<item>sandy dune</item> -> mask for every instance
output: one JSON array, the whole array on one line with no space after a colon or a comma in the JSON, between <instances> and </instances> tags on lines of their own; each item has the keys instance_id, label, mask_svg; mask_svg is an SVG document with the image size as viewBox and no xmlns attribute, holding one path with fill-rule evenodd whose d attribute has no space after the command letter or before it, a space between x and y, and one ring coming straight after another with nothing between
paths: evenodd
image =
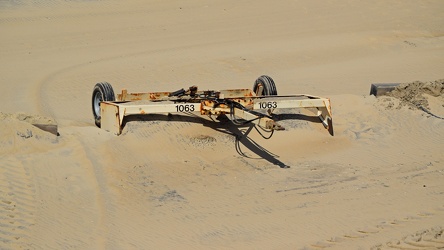
<instances>
[{"instance_id":1,"label":"sandy dune","mask_svg":"<svg viewBox=\"0 0 444 250\"><path fill-rule=\"evenodd\" d=\"M369 97L370 83L410 83L416 81L429 82L444 78L444 1L308 1L249 1L159 1L63 1L20 1L0 1L0 94L0 249L439 249L444 247L444 119L444 99L442 79L432 93L422 90L406 99L404 89L394 97ZM270 75L276 82L279 94L306 93L330 98L332 102L335 136L331 137L317 121L281 119L287 130L276 132L270 140L264 140L251 126L237 127L228 122L215 123L194 117L180 116L169 118L154 116L128 122L119 137L95 127L91 109L91 95L95 82L110 81L116 92L123 88L133 92L166 91L197 85L202 89L250 88L256 78L263 74ZM60 137L38 129L28 121L37 117L53 119L58 125ZM416 101L414 106L408 101L414 97ZM417 107L419 102L429 113Z\"/></svg>"}]
</instances>

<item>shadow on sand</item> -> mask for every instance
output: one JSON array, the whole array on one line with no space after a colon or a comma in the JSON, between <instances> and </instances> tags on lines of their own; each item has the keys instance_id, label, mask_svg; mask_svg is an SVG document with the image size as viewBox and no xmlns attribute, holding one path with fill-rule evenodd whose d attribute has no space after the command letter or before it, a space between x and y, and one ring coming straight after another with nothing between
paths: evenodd
<instances>
[{"instance_id":1,"label":"shadow on sand","mask_svg":"<svg viewBox=\"0 0 444 250\"><path fill-rule=\"evenodd\" d=\"M289 168L289 166L279 160L279 156L267 150L249 136L249 135L254 128L267 140L267 136L260 129L256 128L254 124L250 123L242 125L234 125L225 115L219 116L217 120L208 119L205 117L195 115L191 113L186 113L182 115L161 115L157 114L139 115L133 115L125 117L123 123L124 128L128 122L139 121L166 121L183 122L201 124L218 132L227 134L235 137L235 147L236 151L240 156L252 159L255 159L249 156L242 150L242 146L254 153L260 158L265 160L281 168ZM316 117L308 116L300 114L285 114L281 115L273 115L273 119L282 121L285 120L302 120L316 123L320 123L320 120ZM271 137L270 132L264 132L268 134L269 138Z\"/></svg>"}]
</instances>

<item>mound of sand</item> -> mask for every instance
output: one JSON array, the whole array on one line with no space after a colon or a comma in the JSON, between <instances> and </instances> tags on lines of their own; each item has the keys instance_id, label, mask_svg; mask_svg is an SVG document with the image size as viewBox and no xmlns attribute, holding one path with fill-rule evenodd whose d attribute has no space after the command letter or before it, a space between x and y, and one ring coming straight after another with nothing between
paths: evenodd
<instances>
[{"instance_id":1,"label":"mound of sand","mask_svg":"<svg viewBox=\"0 0 444 250\"><path fill-rule=\"evenodd\" d=\"M26 122L32 124L40 124L57 125L56 121L53 118L36 114L28 114L19 112L15 113L6 113L0 112L0 122L5 121L13 121L13 120L17 121Z\"/></svg>"},{"instance_id":2,"label":"mound of sand","mask_svg":"<svg viewBox=\"0 0 444 250\"><path fill-rule=\"evenodd\" d=\"M444 100L444 79L434 81L426 82L417 81L409 83L404 83L399 85L392 91L387 94L389 96L394 97L400 100L400 106L420 107L429 108L429 102L430 97L442 98L440 99ZM444 102L441 104L444 105Z\"/></svg>"},{"instance_id":3,"label":"mound of sand","mask_svg":"<svg viewBox=\"0 0 444 250\"><path fill-rule=\"evenodd\" d=\"M46 131L39 127L41 125L56 125L55 120L54 119L38 115L32 115L21 113L10 114L6 113L0 113L0 128L1 126L0 135L1 140L0 143L0 154L10 154L14 153L21 154L33 153L43 151L53 147L58 141L58 137L52 133Z\"/></svg>"}]
</instances>

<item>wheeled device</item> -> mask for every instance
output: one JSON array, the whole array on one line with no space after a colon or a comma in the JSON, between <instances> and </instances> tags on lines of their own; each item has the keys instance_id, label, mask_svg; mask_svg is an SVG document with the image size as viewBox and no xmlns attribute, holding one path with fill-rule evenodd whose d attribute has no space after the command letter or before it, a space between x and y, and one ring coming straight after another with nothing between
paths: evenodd
<instances>
[{"instance_id":1,"label":"wheeled device","mask_svg":"<svg viewBox=\"0 0 444 250\"><path fill-rule=\"evenodd\" d=\"M208 90L204 91L199 90L197 86L191 86L187 90L183 89L172 92L162 92L128 93L125 88L116 97L111 85L106 82L97 83L94 87L92 95L92 109L95 122L98 127L118 135L122 133L125 117L133 115L156 114L168 114L181 113L219 117L225 114L235 125L242 125L248 123L252 123L267 131L284 130L282 126L273 119L273 112L278 109L308 108L314 111L314 115L318 116L321 122L331 135L333 135L333 128L331 107L329 99L316 96L303 94L295 95L278 95L275 83L271 77L263 75L254 82L253 89Z\"/></svg>"}]
</instances>

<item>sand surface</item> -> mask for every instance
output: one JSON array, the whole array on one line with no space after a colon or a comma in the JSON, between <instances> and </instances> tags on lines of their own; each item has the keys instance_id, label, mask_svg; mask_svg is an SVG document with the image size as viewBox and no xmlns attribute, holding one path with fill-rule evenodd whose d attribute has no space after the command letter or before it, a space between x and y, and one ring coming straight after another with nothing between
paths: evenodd
<instances>
[{"instance_id":1,"label":"sand surface","mask_svg":"<svg viewBox=\"0 0 444 250\"><path fill-rule=\"evenodd\" d=\"M0 249L438 249L444 247L444 104L442 86L444 75L444 2L440 0L420 1L327 1L295 0L269 1L264 0L116 1L17 0L0 2ZM255 79L264 73L275 80L279 94L310 94L331 98L335 133L333 137L314 119L280 121L287 130L276 132L271 139L265 140L251 127L237 127L228 123L214 123L184 116L167 119L128 121L120 137L95 127L91 107L92 89L97 82L109 81L117 93L124 87L132 92L171 91L195 85L205 89L251 88ZM393 97L369 97L370 83L413 83ZM41 130L31 124L28 119L56 121L60 137ZM422 88L415 81L438 83L435 87ZM421 104L429 113L417 107Z\"/></svg>"}]
</instances>

